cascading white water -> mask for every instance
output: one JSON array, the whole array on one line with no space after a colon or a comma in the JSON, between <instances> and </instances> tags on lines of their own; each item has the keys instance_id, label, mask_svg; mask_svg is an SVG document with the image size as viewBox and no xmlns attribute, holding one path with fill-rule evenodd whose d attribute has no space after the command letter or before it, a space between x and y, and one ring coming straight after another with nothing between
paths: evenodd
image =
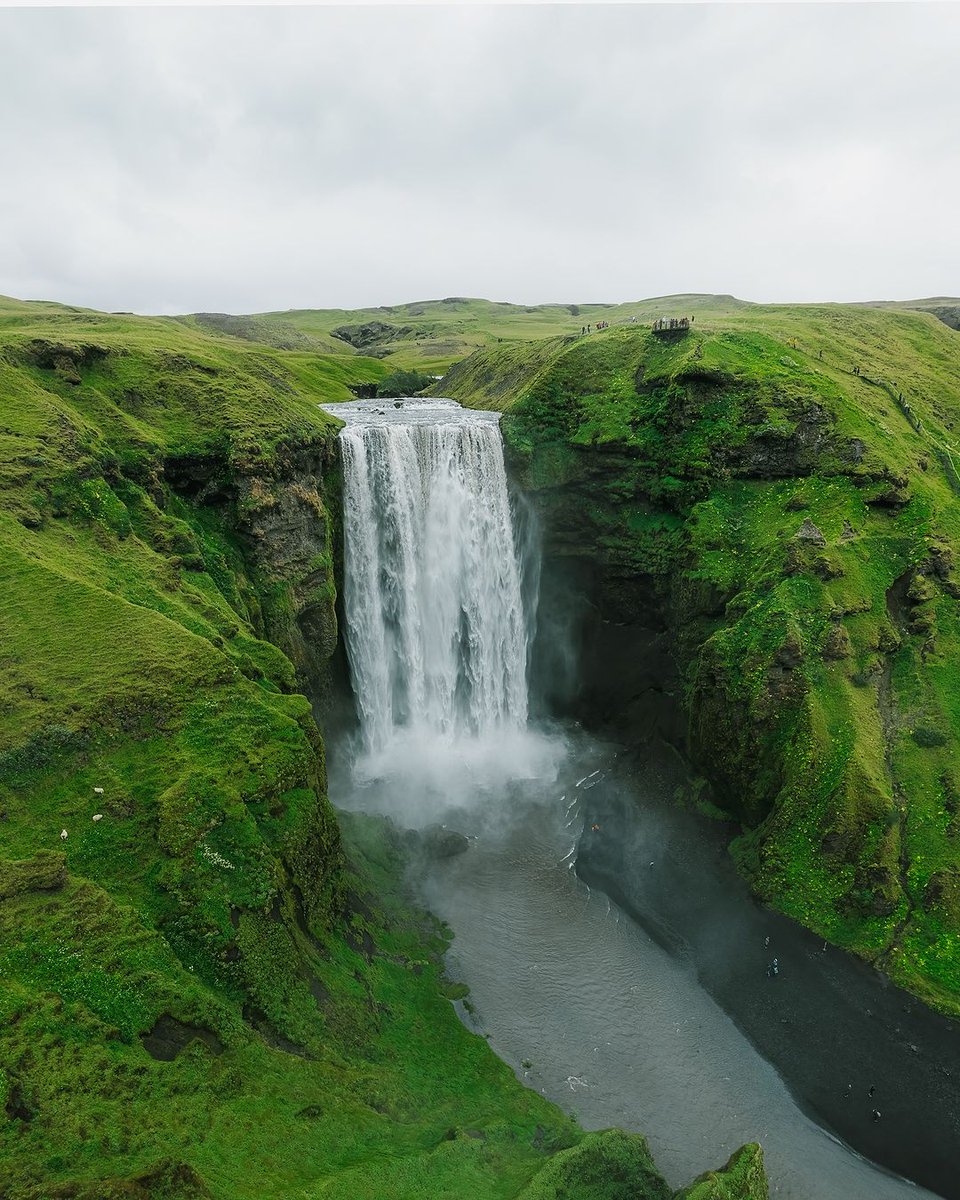
<instances>
[{"instance_id":1,"label":"cascading white water","mask_svg":"<svg viewBox=\"0 0 960 1200\"><path fill-rule=\"evenodd\" d=\"M374 756L401 741L434 748L439 741L464 745L517 734L525 730L528 709L527 666L531 604L524 605L524 567L514 531L497 414L469 411L448 400L405 400L399 408L393 401L340 404L327 409L347 422L340 434L344 468L344 526L346 642L366 752Z\"/></svg>"}]
</instances>

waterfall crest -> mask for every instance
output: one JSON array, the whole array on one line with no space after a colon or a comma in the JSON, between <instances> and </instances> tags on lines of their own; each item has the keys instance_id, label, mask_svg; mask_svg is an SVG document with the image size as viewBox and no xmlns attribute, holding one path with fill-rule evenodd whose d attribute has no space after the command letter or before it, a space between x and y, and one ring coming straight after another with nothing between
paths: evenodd
<instances>
[{"instance_id":1,"label":"waterfall crest","mask_svg":"<svg viewBox=\"0 0 960 1200\"><path fill-rule=\"evenodd\" d=\"M405 400L400 408L391 401L342 404L327 409L347 422L340 435L344 468L344 526L346 643L366 752L381 752L399 737L414 735L431 739L483 739L492 734L508 735L524 730L528 712L527 665L532 605L524 602L525 570L514 529L497 414L467 411L451 400Z\"/></svg>"}]
</instances>

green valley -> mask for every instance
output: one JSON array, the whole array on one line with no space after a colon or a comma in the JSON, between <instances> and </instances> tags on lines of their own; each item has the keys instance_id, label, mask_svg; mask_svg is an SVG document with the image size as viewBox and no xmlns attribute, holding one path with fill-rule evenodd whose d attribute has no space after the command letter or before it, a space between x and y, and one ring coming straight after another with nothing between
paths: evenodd
<instances>
[{"instance_id":1,"label":"green valley","mask_svg":"<svg viewBox=\"0 0 960 1200\"><path fill-rule=\"evenodd\" d=\"M413 904L404 884L404 842L389 823L334 812L327 794L324 747L317 723L334 685L340 480L335 421L317 407L379 383L392 367L383 360L295 339L290 347L255 323L239 337L194 323L5 300L0 303L0 559L0 1193L6 1200L321 1197L663 1197L670 1194L638 1134L590 1134L518 1079L456 1016L442 962L450 933ZM749 1147L683 1195L759 1200L767 1191L758 1147Z\"/></svg>"}]
</instances>

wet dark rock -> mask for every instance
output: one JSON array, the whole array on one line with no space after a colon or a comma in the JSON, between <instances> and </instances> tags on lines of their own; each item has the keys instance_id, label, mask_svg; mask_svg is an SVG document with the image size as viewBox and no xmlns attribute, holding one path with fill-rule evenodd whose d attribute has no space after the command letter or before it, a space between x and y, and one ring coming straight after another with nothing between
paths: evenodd
<instances>
[{"instance_id":1,"label":"wet dark rock","mask_svg":"<svg viewBox=\"0 0 960 1200\"><path fill-rule=\"evenodd\" d=\"M346 943L354 952L362 955L367 962L371 961L376 951L376 944L370 932L365 928L359 931L347 927L344 933L344 939Z\"/></svg>"},{"instance_id":2,"label":"wet dark rock","mask_svg":"<svg viewBox=\"0 0 960 1200\"><path fill-rule=\"evenodd\" d=\"M899 648L901 644L901 639L896 630L890 624L882 624L877 632L876 639L876 647L881 653L888 654L895 653Z\"/></svg>"},{"instance_id":3,"label":"wet dark rock","mask_svg":"<svg viewBox=\"0 0 960 1200\"><path fill-rule=\"evenodd\" d=\"M36 1112L32 1104L28 1102L18 1082L13 1082L8 1089L7 1097L4 1110L8 1119L28 1123L34 1119Z\"/></svg>"},{"instance_id":4,"label":"wet dark rock","mask_svg":"<svg viewBox=\"0 0 960 1200\"><path fill-rule=\"evenodd\" d=\"M447 829L440 825L430 825L420 832L419 839L420 845L428 856L435 859L444 859L454 857L467 851L469 847L469 839L461 833Z\"/></svg>"},{"instance_id":5,"label":"wet dark rock","mask_svg":"<svg viewBox=\"0 0 960 1200\"><path fill-rule=\"evenodd\" d=\"M788 577L800 574L806 569L808 556L805 552L804 544L792 541L787 545L783 568L783 574Z\"/></svg>"},{"instance_id":6,"label":"wet dark rock","mask_svg":"<svg viewBox=\"0 0 960 1200\"><path fill-rule=\"evenodd\" d=\"M845 901L849 912L857 912L870 917L886 917L895 912L903 897L903 893L895 873L889 866L880 864L871 864L860 868L855 875L853 888Z\"/></svg>"},{"instance_id":7,"label":"wet dark rock","mask_svg":"<svg viewBox=\"0 0 960 1200\"><path fill-rule=\"evenodd\" d=\"M838 660L849 657L852 652L851 640L845 627L838 623L831 626L824 641L822 652L824 659Z\"/></svg>"},{"instance_id":8,"label":"wet dark rock","mask_svg":"<svg viewBox=\"0 0 960 1200\"><path fill-rule=\"evenodd\" d=\"M738 474L769 479L808 475L816 466L820 458L836 453L832 416L817 404L811 403L793 416L789 428L759 428L744 446L728 448L726 452L727 466ZM765 419L762 413L758 413L758 419Z\"/></svg>"},{"instance_id":9,"label":"wet dark rock","mask_svg":"<svg viewBox=\"0 0 960 1200\"><path fill-rule=\"evenodd\" d=\"M305 1047L285 1037L276 1030L265 1013L254 1005L248 1004L243 1007L243 1018L250 1026L254 1028L267 1044L273 1048L296 1057L305 1058L310 1057Z\"/></svg>"},{"instance_id":10,"label":"wet dark rock","mask_svg":"<svg viewBox=\"0 0 960 1200\"><path fill-rule=\"evenodd\" d=\"M349 890L346 895L344 903L344 913L348 918L357 915L361 917L366 921L374 921L375 915L369 904L367 904L354 890Z\"/></svg>"},{"instance_id":11,"label":"wet dark rock","mask_svg":"<svg viewBox=\"0 0 960 1200\"><path fill-rule=\"evenodd\" d=\"M935 598L937 591L933 581L921 570L914 572L909 582L905 596L911 605L923 604Z\"/></svg>"},{"instance_id":12,"label":"wet dark rock","mask_svg":"<svg viewBox=\"0 0 960 1200\"><path fill-rule=\"evenodd\" d=\"M941 580L946 580L954 565L955 557L952 547L945 543L940 543L931 547L928 565L931 572Z\"/></svg>"},{"instance_id":13,"label":"wet dark rock","mask_svg":"<svg viewBox=\"0 0 960 1200\"><path fill-rule=\"evenodd\" d=\"M64 380L73 384L81 383L80 368L90 366L106 358L110 352L107 347L91 343L72 344L37 338L26 343L20 350L20 360L32 366L55 371Z\"/></svg>"},{"instance_id":14,"label":"wet dark rock","mask_svg":"<svg viewBox=\"0 0 960 1200\"><path fill-rule=\"evenodd\" d=\"M777 651L774 661L775 665L787 670L794 670L800 665L803 659L803 648L798 636L791 631L787 636Z\"/></svg>"},{"instance_id":15,"label":"wet dark rock","mask_svg":"<svg viewBox=\"0 0 960 1200\"><path fill-rule=\"evenodd\" d=\"M237 531L259 576L272 586L273 601L257 613L257 635L276 643L293 662L297 673L296 686L323 708L332 687L330 661L338 645L332 508L339 504L339 482L333 500L328 493L328 481L339 465L339 448L334 430L324 430L316 435L280 444L268 461L255 450L228 458L226 450L166 456L163 466L163 482L190 501L219 509L227 523ZM177 547L183 569L200 570L206 566L195 545Z\"/></svg>"},{"instance_id":16,"label":"wet dark rock","mask_svg":"<svg viewBox=\"0 0 960 1200\"><path fill-rule=\"evenodd\" d=\"M906 505L911 499L907 478L893 475L887 472L874 492L865 496L866 503L876 507L898 509Z\"/></svg>"},{"instance_id":17,"label":"wet dark rock","mask_svg":"<svg viewBox=\"0 0 960 1200\"><path fill-rule=\"evenodd\" d=\"M827 555L818 555L814 559L811 565L812 572L819 578L824 581L842 577L844 573L843 569L836 560Z\"/></svg>"},{"instance_id":18,"label":"wet dark rock","mask_svg":"<svg viewBox=\"0 0 960 1200\"><path fill-rule=\"evenodd\" d=\"M581 838L576 867L578 876L640 922L652 938L682 960L785 1079L804 1107L863 1154L945 1196L958 1196L952 1156L942 1148L956 1143L957 1095L947 1071L955 1072L959 1053L956 1023L936 1014L885 979L872 966L832 947L824 953L822 938L753 902L725 851L718 856L727 836L723 829L675 807L668 785L643 790L642 810L648 814L671 874L655 876L636 847L645 844L637 830L637 796L598 790L596 814L605 836ZM855 885L873 890L867 905L886 887L897 897L896 872L861 873ZM873 1084L884 1118L879 1127L872 1124L866 1091ZM781 966L780 979L768 982L763 973L775 953ZM835 830L829 848L844 862L842 835ZM956 881L943 881L943 904ZM675 776L665 768L664 784L672 784Z\"/></svg>"},{"instance_id":19,"label":"wet dark rock","mask_svg":"<svg viewBox=\"0 0 960 1200\"><path fill-rule=\"evenodd\" d=\"M824 546L826 542L825 536L816 524L808 516L802 524L794 536L795 540L810 543L819 546Z\"/></svg>"},{"instance_id":20,"label":"wet dark rock","mask_svg":"<svg viewBox=\"0 0 960 1200\"><path fill-rule=\"evenodd\" d=\"M215 1056L223 1053L224 1047L218 1036L208 1029L179 1021L168 1014L163 1014L149 1032L141 1035L142 1044L149 1054L158 1061L173 1061L190 1044L195 1041L201 1041Z\"/></svg>"},{"instance_id":21,"label":"wet dark rock","mask_svg":"<svg viewBox=\"0 0 960 1200\"><path fill-rule=\"evenodd\" d=\"M383 344L401 339L412 333L412 327L393 325L389 323L375 320L359 324L339 326L331 331L333 337L343 341L357 349L368 351L373 348L381 348Z\"/></svg>"},{"instance_id":22,"label":"wet dark rock","mask_svg":"<svg viewBox=\"0 0 960 1200\"><path fill-rule=\"evenodd\" d=\"M832 830L823 837L821 844L822 852L827 856L840 859L845 859L851 843L851 837L848 830Z\"/></svg>"}]
</instances>

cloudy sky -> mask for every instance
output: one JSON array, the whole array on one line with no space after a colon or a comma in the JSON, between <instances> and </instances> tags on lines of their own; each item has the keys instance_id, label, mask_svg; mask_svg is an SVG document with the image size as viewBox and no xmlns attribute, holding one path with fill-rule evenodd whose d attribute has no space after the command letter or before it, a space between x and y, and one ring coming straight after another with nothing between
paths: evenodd
<instances>
[{"instance_id":1,"label":"cloudy sky","mask_svg":"<svg viewBox=\"0 0 960 1200\"><path fill-rule=\"evenodd\" d=\"M0 20L0 293L142 312L361 306L460 294L519 301L616 301L680 291L728 292L755 300L906 298L960 292L960 7L950 4L865 4L207 9L1 9Z\"/></svg>"}]
</instances>

